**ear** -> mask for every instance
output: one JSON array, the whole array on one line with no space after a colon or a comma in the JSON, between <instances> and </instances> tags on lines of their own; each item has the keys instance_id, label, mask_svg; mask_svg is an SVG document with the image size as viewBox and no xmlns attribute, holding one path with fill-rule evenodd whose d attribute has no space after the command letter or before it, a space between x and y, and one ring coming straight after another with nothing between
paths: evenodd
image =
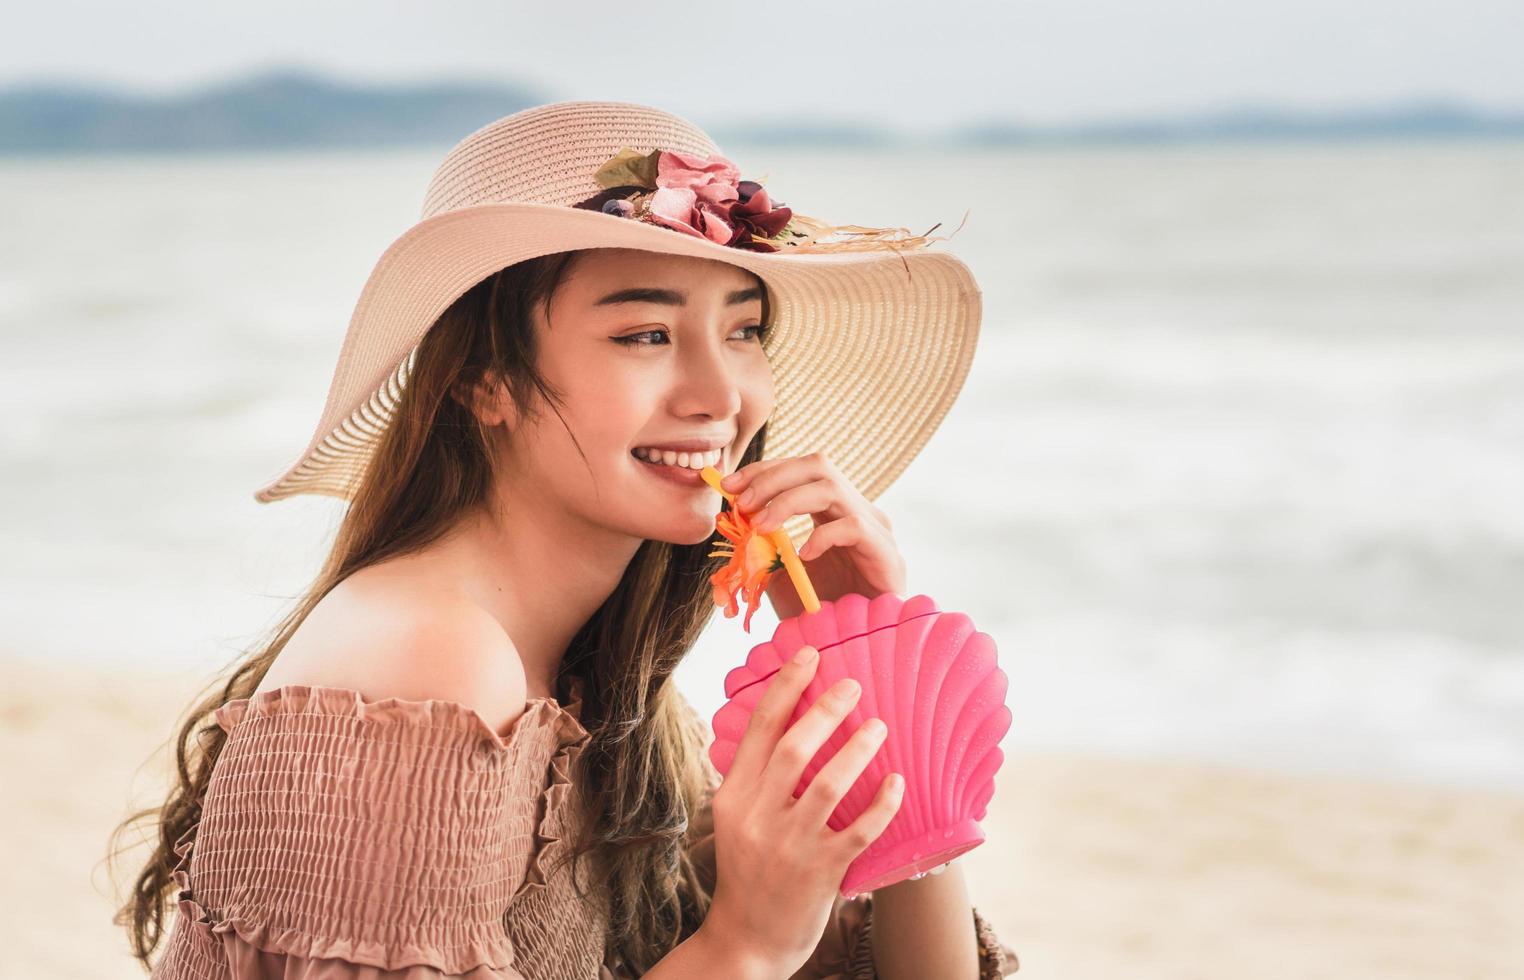
<instances>
[{"instance_id":1,"label":"ear","mask_svg":"<svg viewBox=\"0 0 1524 980\"><path fill-rule=\"evenodd\" d=\"M489 373L474 381L459 381L452 392L452 396L477 418L480 424L487 427L503 425L513 428L517 420L517 408L508 390L506 382L500 376Z\"/></svg>"}]
</instances>

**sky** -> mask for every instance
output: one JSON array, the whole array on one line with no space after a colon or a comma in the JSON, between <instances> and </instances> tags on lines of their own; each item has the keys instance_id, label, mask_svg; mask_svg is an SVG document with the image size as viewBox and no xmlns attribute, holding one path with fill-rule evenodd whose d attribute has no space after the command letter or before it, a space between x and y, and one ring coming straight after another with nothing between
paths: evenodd
<instances>
[{"instance_id":1,"label":"sky","mask_svg":"<svg viewBox=\"0 0 1524 980\"><path fill-rule=\"evenodd\" d=\"M362 81L493 79L531 84L551 99L617 99L655 104L709 124L740 113L777 123L795 115L910 128L922 117L948 125L987 119L1054 124L1189 112L1249 104L1305 109L1366 107L1410 99L1458 100L1494 110L1524 108L1524 3L1519 0L1148 0L943 0L920 5L897 0L777 0L751 4L655 0L638 3L345 0L266 0L254 5L137 0L129 4L55 0L14 10L0 36L0 85L38 78L116 84L146 92L169 92L272 67L306 67Z\"/></svg>"}]
</instances>

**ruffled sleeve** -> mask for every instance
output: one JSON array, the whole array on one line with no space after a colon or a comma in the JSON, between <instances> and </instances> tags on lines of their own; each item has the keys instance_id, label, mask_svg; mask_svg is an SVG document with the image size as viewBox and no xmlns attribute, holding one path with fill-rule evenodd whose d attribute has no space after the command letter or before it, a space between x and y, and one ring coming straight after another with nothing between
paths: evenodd
<instances>
[{"instance_id":1,"label":"ruffled sleeve","mask_svg":"<svg viewBox=\"0 0 1524 980\"><path fill-rule=\"evenodd\" d=\"M872 949L872 893L847 900L837 895L828 927L810 960L790 980L877 980ZM971 911L974 920L979 956L979 980L995 980L1015 973L1020 965L1014 949L1000 941L989 922L974 907Z\"/></svg>"},{"instance_id":2,"label":"ruffled sleeve","mask_svg":"<svg viewBox=\"0 0 1524 980\"><path fill-rule=\"evenodd\" d=\"M836 894L826 928L815 950L805 964L789 980L878 980L872 953L872 893L849 899ZM712 892L717 875L714 845L714 830L711 799L722 780L704 755L709 774L708 787L701 807L690 823L690 854L701 879ZM1000 941L988 921L973 907L972 912L979 949L979 980L994 980L1015 973L1020 965L1015 950ZM710 737L707 724L695 714L695 723L704 729L706 740Z\"/></svg>"},{"instance_id":3,"label":"ruffled sleeve","mask_svg":"<svg viewBox=\"0 0 1524 980\"><path fill-rule=\"evenodd\" d=\"M542 798L565 788L565 774L557 768L545 790L547 766L587 736L568 711L549 698L533 699L505 736L497 733L473 710L453 701L388 699L367 702L353 689L290 685L224 704L214 716L228 736L211 777L198 822L176 844L177 919L169 946L152 974L161 980L219 977L229 980L430 980L444 976L486 980L525 980L521 951L516 949L505 917L515 898L544 887L540 853L555 836L556 801Z\"/></svg>"}]
</instances>

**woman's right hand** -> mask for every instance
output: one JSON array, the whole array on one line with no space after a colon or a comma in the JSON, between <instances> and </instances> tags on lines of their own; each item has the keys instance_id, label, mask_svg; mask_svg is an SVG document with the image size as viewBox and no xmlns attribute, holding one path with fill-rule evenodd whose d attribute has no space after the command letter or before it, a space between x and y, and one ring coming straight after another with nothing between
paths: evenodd
<instances>
[{"instance_id":1,"label":"woman's right hand","mask_svg":"<svg viewBox=\"0 0 1524 980\"><path fill-rule=\"evenodd\" d=\"M877 752L884 738L884 724L876 718L863 723L819 770L799 799L792 797L806 767L858 701L858 683L846 678L831 687L791 726L788 722L819 662L818 651L807 645L775 674L751 716L728 772L711 800L716 852L716 883L709 913L702 927L719 947L787 977L808 959L823 934L848 865L884 831L900 807L904 778L895 773L882 780L872 802L852 823L838 832L825 822Z\"/></svg>"}]
</instances>

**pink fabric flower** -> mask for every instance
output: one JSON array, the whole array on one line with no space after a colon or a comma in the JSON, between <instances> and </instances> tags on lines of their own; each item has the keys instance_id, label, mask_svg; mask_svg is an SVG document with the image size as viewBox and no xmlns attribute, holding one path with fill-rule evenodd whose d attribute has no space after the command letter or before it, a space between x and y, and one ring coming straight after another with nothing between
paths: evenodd
<instances>
[{"instance_id":1,"label":"pink fabric flower","mask_svg":"<svg viewBox=\"0 0 1524 980\"><path fill-rule=\"evenodd\" d=\"M719 185L728 189L731 197L735 196L740 177L739 169L729 160L717 154L706 158L674 151L662 150L659 155L656 182L658 188L669 187L674 188L683 187L696 189L711 185Z\"/></svg>"},{"instance_id":2,"label":"pink fabric flower","mask_svg":"<svg viewBox=\"0 0 1524 980\"><path fill-rule=\"evenodd\" d=\"M660 151L656 179L657 188L650 202L650 216L656 223L727 246L736 235L730 220L730 212L739 199L740 170L724 156L714 155L706 158L674 151Z\"/></svg>"},{"instance_id":3,"label":"pink fabric flower","mask_svg":"<svg viewBox=\"0 0 1524 980\"><path fill-rule=\"evenodd\" d=\"M792 209L773 201L759 182L741 179L738 167L721 155L704 156L657 149L645 154L627 147L602 165L594 178L605 189L572 206L621 217L632 218L705 239L723 246L758 251L778 251L777 245L769 241L783 233L793 217Z\"/></svg>"}]
</instances>

